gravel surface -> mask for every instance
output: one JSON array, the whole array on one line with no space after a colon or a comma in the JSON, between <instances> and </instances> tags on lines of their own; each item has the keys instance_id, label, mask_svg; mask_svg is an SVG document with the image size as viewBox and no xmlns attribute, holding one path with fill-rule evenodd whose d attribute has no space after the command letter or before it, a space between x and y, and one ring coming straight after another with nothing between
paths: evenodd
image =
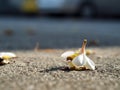
<instances>
[{"instance_id":1,"label":"gravel surface","mask_svg":"<svg viewBox=\"0 0 120 90\"><path fill-rule=\"evenodd\" d=\"M0 78L0 90L47 90L94 90L120 90L120 47L101 47L97 48L89 48L92 49L97 53L93 55L88 56L96 63L96 67L97 67L95 71L88 70L86 71L71 71L62 69L62 68L67 66L64 62L62 58L60 56L63 52L67 50L68 49L47 49L41 50L37 52L31 50L25 51L12 51L17 54L18 58L15 59L11 61L11 63L6 65L0 66L0 73L1 71Z\"/></svg>"}]
</instances>

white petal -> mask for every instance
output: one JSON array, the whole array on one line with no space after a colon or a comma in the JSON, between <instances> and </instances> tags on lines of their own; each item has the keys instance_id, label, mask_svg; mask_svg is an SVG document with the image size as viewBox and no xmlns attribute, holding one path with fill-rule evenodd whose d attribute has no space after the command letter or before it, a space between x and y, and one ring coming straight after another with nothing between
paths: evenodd
<instances>
[{"instance_id":1,"label":"white petal","mask_svg":"<svg viewBox=\"0 0 120 90\"><path fill-rule=\"evenodd\" d=\"M84 66L88 69L95 70L95 63L84 54L82 54L78 56L74 59L73 59L72 63L73 63L78 66Z\"/></svg>"},{"instance_id":2,"label":"white petal","mask_svg":"<svg viewBox=\"0 0 120 90\"><path fill-rule=\"evenodd\" d=\"M7 60L3 60L2 64L3 62L3 64L7 64L11 61Z\"/></svg>"},{"instance_id":3,"label":"white petal","mask_svg":"<svg viewBox=\"0 0 120 90\"><path fill-rule=\"evenodd\" d=\"M12 57L13 58L17 56L13 53L9 52L1 52L0 55L0 57L7 56Z\"/></svg>"},{"instance_id":4,"label":"white petal","mask_svg":"<svg viewBox=\"0 0 120 90\"><path fill-rule=\"evenodd\" d=\"M85 61L83 57L84 57L84 54L82 54L78 56L74 59L73 59L72 63L73 63L78 66L83 66L85 63Z\"/></svg>"},{"instance_id":5,"label":"white petal","mask_svg":"<svg viewBox=\"0 0 120 90\"><path fill-rule=\"evenodd\" d=\"M86 59L86 62L84 66L88 69L95 70L95 63L89 58L85 55L84 58L85 61Z\"/></svg>"},{"instance_id":6,"label":"white petal","mask_svg":"<svg viewBox=\"0 0 120 90\"><path fill-rule=\"evenodd\" d=\"M64 52L61 56L61 57L66 58L69 56L74 54L76 52L72 51L66 51L68 52Z\"/></svg>"}]
</instances>

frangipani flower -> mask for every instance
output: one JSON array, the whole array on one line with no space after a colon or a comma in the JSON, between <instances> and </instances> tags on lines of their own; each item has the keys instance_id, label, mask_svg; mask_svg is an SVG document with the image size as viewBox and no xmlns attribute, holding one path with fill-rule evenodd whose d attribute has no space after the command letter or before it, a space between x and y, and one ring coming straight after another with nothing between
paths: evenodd
<instances>
[{"instance_id":1,"label":"frangipani flower","mask_svg":"<svg viewBox=\"0 0 120 90\"><path fill-rule=\"evenodd\" d=\"M78 52L68 51L66 52L61 55L61 57L66 58L67 61L70 69L80 70L87 69L95 70L95 65L93 61L89 58L86 56L86 52L85 49L87 42L87 40L84 40L81 50L76 51Z\"/></svg>"},{"instance_id":2,"label":"frangipani flower","mask_svg":"<svg viewBox=\"0 0 120 90\"><path fill-rule=\"evenodd\" d=\"M11 58L15 58L17 56L13 53L9 52L1 52L0 55L0 64L5 64L9 63Z\"/></svg>"}]
</instances>

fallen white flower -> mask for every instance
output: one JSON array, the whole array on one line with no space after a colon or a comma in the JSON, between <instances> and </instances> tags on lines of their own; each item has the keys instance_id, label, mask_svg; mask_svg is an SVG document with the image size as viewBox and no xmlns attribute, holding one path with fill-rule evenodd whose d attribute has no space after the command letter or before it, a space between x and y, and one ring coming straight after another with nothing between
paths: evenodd
<instances>
[{"instance_id":1,"label":"fallen white flower","mask_svg":"<svg viewBox=\"0 0 120 90\"><path fill-rule=\"evenodd\" d=\"M6 56L11 58L15 58L17 56L13 53L9 52L1 52L0 54L0 58L2 58Z\"/></svg>"},{"instance_id":2,"label":"fallen white flower","mask_svg":"<svg viewBox=\"0 0 120 90\"><path fill-rule=\"evenodd\" d=\"M11 58L15 58L17 56L13 53L9 52L1 52L0 55L0 64L8 64L9 63Z\"/></svg>"},{"instance_id":3,"label":"fallen white flower","mask_svg":"<svg viewBox=\"0 0 120 90\"><path fill-rule=\"evenodd\" d=\"M86 53L85 49L87 42L87 40L84 40L81 50L78 51L80 52L76 52L68 51L62 54L61 57L66 58L68 62L70 70L72 68L73 69L80 70L84 69L88 69L95 70L95 64L91 59L86 56Z\"/></svg>"}]
</instances>

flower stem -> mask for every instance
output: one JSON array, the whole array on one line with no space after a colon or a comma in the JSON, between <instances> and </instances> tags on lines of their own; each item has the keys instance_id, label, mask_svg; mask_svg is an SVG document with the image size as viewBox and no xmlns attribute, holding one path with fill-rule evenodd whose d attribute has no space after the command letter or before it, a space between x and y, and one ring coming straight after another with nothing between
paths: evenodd
<instances>
[{"instance_id":1,"label":"flower stem","mask_svg":"<svg viewBox=\"0 0 120 90\"><path fill-rule=\"evenodd\" d=\"M85 53L86 43L87 45L87 39L84 39L81 50L82 53Z\"/></svg>"}]
</instances>

